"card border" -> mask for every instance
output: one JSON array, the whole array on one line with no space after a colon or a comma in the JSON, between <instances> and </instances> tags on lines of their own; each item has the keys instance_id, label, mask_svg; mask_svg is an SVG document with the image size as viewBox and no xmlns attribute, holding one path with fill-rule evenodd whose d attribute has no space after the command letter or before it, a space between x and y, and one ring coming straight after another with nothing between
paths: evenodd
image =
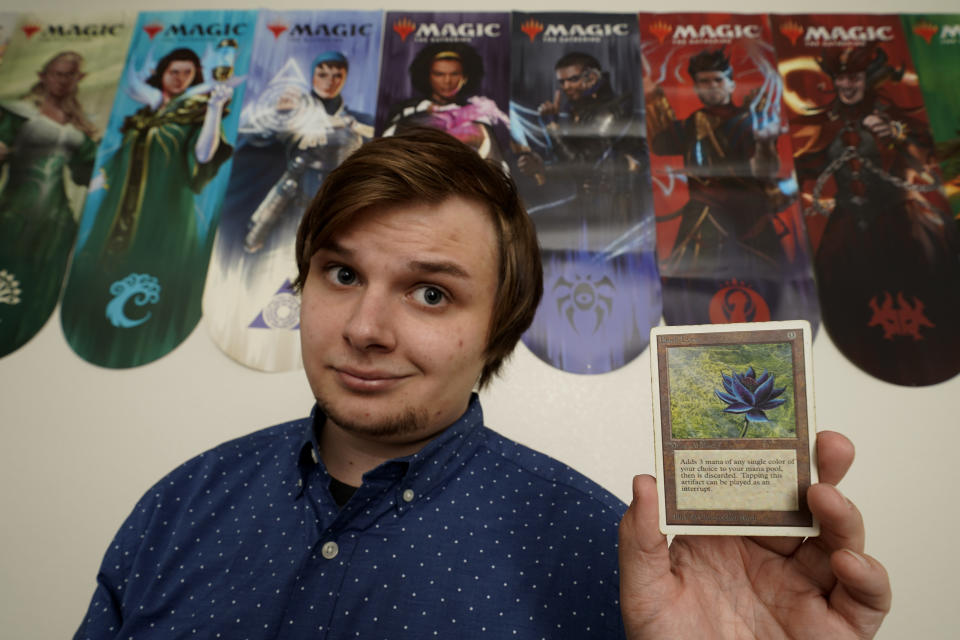
<instances>
[{"instance_id":1,"label":"card border","mask_svg":"<svg viewBox=\"0 0 960 640\"><path fill-rule=\"evenodd\" d=\"M789 535L815 536L819 534L819 524L806 505L806 489L818 481L815 451L816 420L814 411L810 325L806 320L716 325L662 326L651 329L651 370L660 531L667 534L728 535L772 536ZM788 342L792 343L797 426L797 438L751 438L737 439L735 444L729 439L672 439L669 409L669 380L660 380L660 369L666 370L667 346L660 337L709 333L717 338L697 344ZM676 493L673 455L675 451L713 449L711 448L756 450L765 449L795 449L797 453L797 474L799 493L799 508L795 511L698 510L681 510L676 508ZM731 519L731 514L750 514L751 524L723 524ZM679 514L692 514L681 524ZM800 335L791 339L785 334L798 331Z\"/></svg>"}]
</instances>

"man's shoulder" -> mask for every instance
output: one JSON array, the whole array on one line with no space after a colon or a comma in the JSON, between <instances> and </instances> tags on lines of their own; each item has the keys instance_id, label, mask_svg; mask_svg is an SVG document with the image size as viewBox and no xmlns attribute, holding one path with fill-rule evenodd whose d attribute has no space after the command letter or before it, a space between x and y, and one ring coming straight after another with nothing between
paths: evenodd
<instances>
[{"instance_id":1,"label":"man's shoulder","mask_svg":"<svg viewBox=\"0 0 960 640\"><path fill-rule=\"evenodd\" d=\"M552 501L587 502L596 506L618 521L626 509L626 505L609 491L581 473L548 455L514 441L484 426L486 437L485 444L486 450L523 475L525 480L522 484L539 495Z\"/></svg>"},{"instance_id":2,"label":"man's shoulder","mask_svg":"<svg viewBox=\"0 0 960 640\"><path fill-rule=\"evenodd\" d=\"M268 466L276 468L278 472L288 469L295 464L305 437L305 429L313 418L307 417L264 428L222 443L197 455L182 463L158 481L143 498L147 499L153 494L158 495L166 490L189 491L188 486L197 492L212 482L227 485L244 482L243 478L248 478L252 472L263 471Z\"/></svg>"}]
</instances>

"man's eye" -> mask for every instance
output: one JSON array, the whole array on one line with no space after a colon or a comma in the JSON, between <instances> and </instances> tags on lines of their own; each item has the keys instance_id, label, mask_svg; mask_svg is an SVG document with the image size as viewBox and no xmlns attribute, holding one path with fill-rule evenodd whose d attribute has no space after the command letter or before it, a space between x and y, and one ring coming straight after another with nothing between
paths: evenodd
<instances>
[{"instance_id":1,"label":"man's eye","mask_svg":"<svg viewBox=\"0 0 960 640\"><path fill-rule=\"evenodd\" d=\"M328 277L334 282L338 284L347 286L355 284L357 281L357 275L355 271L348 267L342 266L337 266L329 268Z\"/></svg>"},{"instance_id":2,"label":"man's eye","mask_svg":"<svg viewBox=\"0 0 960 640\"><path fill-rule=\"evenodd\" d=\"M438 306L447 300L446 294L439 288L431 286L423 286L416 289L414 293L414 296L417 301L427 306Z\"/></svg>"}]
</instances>

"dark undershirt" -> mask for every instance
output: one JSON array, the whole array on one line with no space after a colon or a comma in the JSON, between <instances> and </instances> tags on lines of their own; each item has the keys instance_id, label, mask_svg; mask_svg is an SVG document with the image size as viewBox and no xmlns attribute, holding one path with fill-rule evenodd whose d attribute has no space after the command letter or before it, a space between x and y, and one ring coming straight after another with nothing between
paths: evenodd
<instances>
[{"instance_id":1,"label":"dark undershirt","mask_svg":"<svg viewBox=\"0 0 960 640\"><path fill-rule=\"evenodd\" d=\"M359 488L347 484L340 481L335 478L331 477L329 488L330 493L338 506L343 507L356 491Z\"/></svg>"}]
</instances>

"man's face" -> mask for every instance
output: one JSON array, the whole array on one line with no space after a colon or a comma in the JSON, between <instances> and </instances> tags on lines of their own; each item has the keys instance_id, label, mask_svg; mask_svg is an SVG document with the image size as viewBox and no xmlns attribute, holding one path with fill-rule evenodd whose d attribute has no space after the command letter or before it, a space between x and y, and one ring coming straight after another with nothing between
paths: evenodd
<instances>
[{"instance_id":1,"label":"man's face","mask_svg":"<svg viewBox=\"0 0 960 640\"><path fill-rule=\"evenodd\" d=\"M196 68L193 62L186 60L175 60L168 65L162 76L161 83L163 92L169 96L173 97L178 96L191 86L196 74Z\"/></svg>"},{"instance_id":2,"label":"man's face","mask_svg":"<svg viewBox=\"0 0 960 640\"><path fill-rule=\"evenodd\" d=\"M577 64L572 66L562 67L556 70L556 75L557 83L569 100L574 101L578 100L583 94L595 84L595 75Z\"/></svg>"},{"instance_id":3,"label":"man's face","mask_svg":"<svg viewBox=\"0 0 960 640\"><path fill-rule=\"evenodd\" d=\"M324 64L320 64L315 67L312 84L314 92L322 98L327 99L335 98L340 92L344 84L347 74L346 70L341 67Z\"/></svg>"},{"instance_id":4,"label":"man's face","mask_svg":"<svg viewBox=\"0 0 960 640\"><path fill-rule=\"evenodd\" d=\"M866 88L866 73L863 71L851 73L840 73L834 79L834 85L837 91L838 96L841 102L848 105L853 105L857 104L863 100Z\"/></svg>"},{"instance_id":5,"label":"man's face","mask_svg":"<svg viewBox=\"0 0 960 640\"><path fill-rule=\"evenodd\" d=\"M411 204L368 208L313 256L301 299L301 339L304 364L310 387L330 422L358 436L383 443L412 443L434 435L454 422L465 412L473 386L482 372L498 281L497 235L485 207L473 201L455 197L438 204Z\"/></svg>"},{"instance_id":6,"label":"man's face","mask_svg":"<svg viewBox=\"0 0 960 640\"><path fill-rule=\"evenodd\" d=\"M85 76L79 70L78 63L68 58L61 58L48 66L45 72L39 75L45 92L52 97L59 98L75 94L78 82Z\"/></svg>"},{"instance_id":7,"label":"man's face","mask_svg":"<svg viewBox=\"0 0 960 640\"><path fill-rule=\"evenodd\" d=\"M431 65L429 77L433 101L443 104L453 102L467 80L463 73L462 64L456 60L436 60Z\"/></svg>"},{"instance_id":8,"label":"man's face","mask_svg":"<svg viewBox=\"0 0 960 640\"><path fill-rule=\"evenodd\" d=\"M709 107L722 106L730 103L735 86L733 81L724 71L700 71L695 73L694 80L694 89L703 104Z\"/></svg>"}]
</instances>

